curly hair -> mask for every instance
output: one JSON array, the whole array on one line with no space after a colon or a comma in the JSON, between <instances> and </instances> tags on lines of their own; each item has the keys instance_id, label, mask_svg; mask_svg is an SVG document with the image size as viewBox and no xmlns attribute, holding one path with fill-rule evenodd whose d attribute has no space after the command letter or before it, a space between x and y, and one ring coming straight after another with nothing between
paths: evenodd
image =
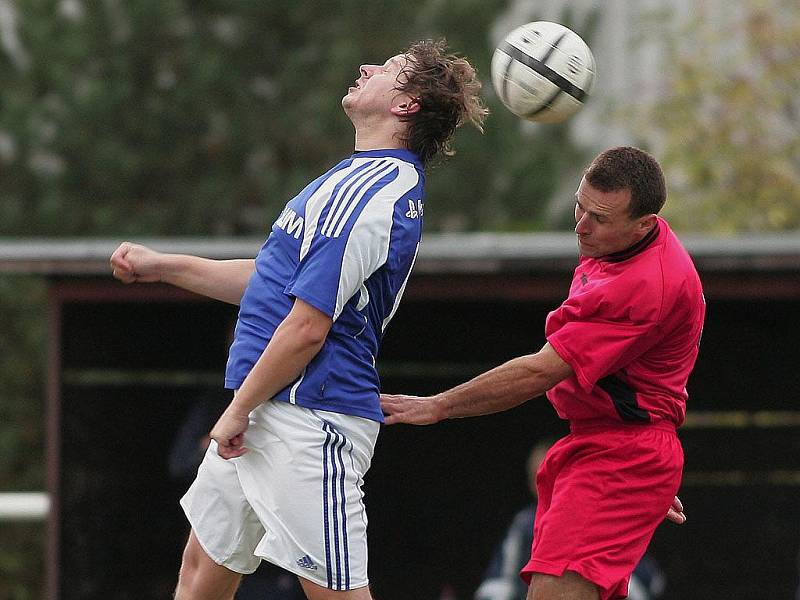
<instances>
[{"instance_id":1,"label":"curly hair","mask_svg":"<svg viewBox=\"0 0 800 600\"><path fill-rule=\"evenodd\" d=\"M648 214L658 214L666 200L666 185L662 170L655 158L645 151L635 147L626 146L608 149L596 157L585 171L584 177L591 186L603 192L611 192L625 189L629 189L631 193L629 216L634 219Z\"/></svg>"},{"instance_id":2,"label":"curly hair","mask_svg":"<svg viewBox=\"0 0 800 600\"><path fill-rule=\"evenodd\" d=\"M482 123L488 112L479 95L481 84L474 69L467 60L449 53L445 39L420 41L411 45L404 54L410 58L398 77L397 90L409 94L420 106L420 110L403 118L409 124L403 140L407 147L417 153L425 166L438 155L450 156L454 154L451 145L455 130L468 121L482 132Z\"/></svg>"}]
</instances>

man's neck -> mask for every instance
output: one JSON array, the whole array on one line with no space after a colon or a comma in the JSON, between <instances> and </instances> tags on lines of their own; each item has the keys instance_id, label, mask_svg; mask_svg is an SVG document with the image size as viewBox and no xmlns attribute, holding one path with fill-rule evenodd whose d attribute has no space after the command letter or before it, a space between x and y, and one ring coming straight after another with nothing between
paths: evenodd
<instances>
[{"instance_id":1,"label":"man's neck","mask_svg":"<svg viewBox=\"0 0 800 600\"><path fill-rule=\"evenodd\" d=\"M373 129L357 128L355 136L355 150L360 151L396 148L406 148L399 134L394 128L381 130Z\"/></svg>"},{"instance_id":2,"label":"man's neck","mask_svg":"<svg viewBox=\"0 0 800 600\"><path fill-rule=\"evenodd\" d=\"M657 238L660 232L660 226L657 220L655 225L649 230L642 237L625 249L617 252L600 257L600 259L609 262L621 262L642 252L651 245L653 241Z\"/></svg>"}]
</instances>

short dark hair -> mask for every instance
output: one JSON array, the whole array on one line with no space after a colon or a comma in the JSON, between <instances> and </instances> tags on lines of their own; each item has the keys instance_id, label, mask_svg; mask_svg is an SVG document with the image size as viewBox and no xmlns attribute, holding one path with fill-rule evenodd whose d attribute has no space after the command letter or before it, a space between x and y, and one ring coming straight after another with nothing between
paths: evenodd
<instances>
[{"instance_id":1,"label":"short dark hair","mask_svg":"<svg viewBox=\"0 0 800 600\"><path fill-rule=\"evenodd\" d=\"M468 121L481 131L483 121L488 112L479 95L481 84L472 65L465 59L449 53L445 39L420 41L411 45L404 53L410 58L398 78L398 90L409 94L420 106L419 110L403 118L408 124L404 142L409 149L415 152L426 166L437 155L453 155L451 144L456 128Z\"/></svg>"},{"instance_id":2,"label":"short dark hair","mask_svg":"<svg viewBox=\"0 0 800 600\"><path fill-rule=\"evenodd\" d=\"M603 192L611 192L629 188L631 195L629 211L630 218L636 218L649 214L658 214L666 200L666 185L662 170L655 158L647 152L635 147L626 146L608 149L596 157L585 171L584 178L593 187Z\"/></svg>"}]
</instances>

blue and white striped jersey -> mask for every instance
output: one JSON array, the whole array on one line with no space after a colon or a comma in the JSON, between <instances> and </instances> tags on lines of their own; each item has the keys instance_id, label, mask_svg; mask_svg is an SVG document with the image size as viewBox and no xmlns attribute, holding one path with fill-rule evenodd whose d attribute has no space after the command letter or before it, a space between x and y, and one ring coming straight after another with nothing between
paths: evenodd
<instances>
[{"instance_id":1,"label":"blue and white striped jersey","mask_svg":"<svg viewBox=\"0 0 800 600\"><path fill-rule=\"evenodd\" d=\"M402 148L357 152L308 185L286 205L255 260L255 270L244 293L226 371L226 388L238 389L277 329L298 297L330 316L334 322L323 346L298 379L277 394L274 399L312 408L359 416L383 422L379 401L379 381L375 363L382 334L397 308L417 254L422 230L424 178L423 166L415 154Z\"/></svg>"}]
</instances>

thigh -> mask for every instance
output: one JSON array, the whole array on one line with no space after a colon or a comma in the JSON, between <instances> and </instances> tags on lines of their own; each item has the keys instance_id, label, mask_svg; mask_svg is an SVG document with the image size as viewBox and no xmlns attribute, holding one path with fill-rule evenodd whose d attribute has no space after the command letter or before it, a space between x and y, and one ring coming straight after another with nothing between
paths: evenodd
<instances>
[{"instance_id":1,"label":"thigh","mask_svg":"<svg viewBox=\"0 0 800 600\"><path fill-rule=\"evenodd\" d=\"M341 591L367 587L367 520L362 491L363 477L369 467L379 425L365 419L303 408L283 402L273 401L266 403L251 415L251 429L256 435L245 440L250 451L237 461L237 469L247 498L265 529L265 533L255 550L255 554L323 588Z\"/></svg>"},{"instance_id":2,"label":"thigh","mask_svg":"<svg viewBox=\"0 0 800 600\"><path fill-rule=\"evenodd\" d=\"M537 573L533 575L527 598L527 600L598 600L599 596L597 586L573 571L566 571L560 576L556 576Z\"/></svg>"},{"instance_id":3,"label":"thigh","mask_svg":"<svg viewBox=\"0 0 800 600\"><path fill-rule=\"evenodd\" d=\"M238 573L249 574L256 570L262 560L253 553L265 530L247 499L239 479L234 460L226 460L218 455L216 442L212 441L206 453L195 480L180 502L191 525L197 541L207 556L216 563Z\"/></svg>"},{"instance_id":4,"label":"thigh","mask_svg":"<svg viewBox=\"0 0 800 600\"><path fill-rule=\"evenodd\" d=\"M193 530L187 542L183 555L178 584L175 593L175 600L221 600L232 599L241 579L240 574L218 564L208 556L200 544Z\"/></svg>"},{"instance_id":5,"label":"thigh","mask_svg":"<svg viewBox=\"0 0 800 600\"><path fill-rule=\"evenodd\" d=\"M559 576L567 570L574 571L599 586L602 598L623 597L629 576L645 551L656 528L662 521L678 487L682 465L682 450L675 434L656 430L638 430L607 434L570 436L549 455L540 472L552 485L551 502L537 513L532 558L523 570L526 574L537 573Z\"/></svg>"}]
</instances>

